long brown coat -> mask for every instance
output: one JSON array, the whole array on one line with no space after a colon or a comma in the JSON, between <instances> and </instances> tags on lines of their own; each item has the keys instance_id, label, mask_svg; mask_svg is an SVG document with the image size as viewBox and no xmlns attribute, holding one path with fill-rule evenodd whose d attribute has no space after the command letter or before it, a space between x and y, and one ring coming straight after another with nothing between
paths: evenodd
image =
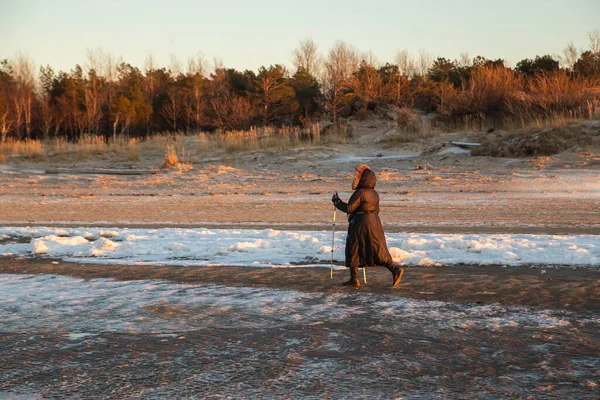
<instances>
[{"instance_id":1,"label":"long brown coat","mask_svg":"<svg viewBox=\"0 0 600 400\"><path fill-rule=\"evenodd\" d=\"M345 252L345 259L346 267L365 267L379 265L383 266L392 264L393 260L387 248L385 236L379 214L379 195L374 189L376 182L376 177L373 171L364 164L357 168L353 186L356 190L347 203L340 201L336 204L337 208L348 214L349 224Z\"/></svg>"}]
</instances>

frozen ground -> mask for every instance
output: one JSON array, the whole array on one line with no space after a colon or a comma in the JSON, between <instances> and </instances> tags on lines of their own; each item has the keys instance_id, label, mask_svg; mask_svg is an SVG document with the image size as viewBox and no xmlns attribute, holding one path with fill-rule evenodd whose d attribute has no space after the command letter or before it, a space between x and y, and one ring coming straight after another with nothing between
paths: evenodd
<instances>
[{"instance_id":1,"label":"frozen ground","mask_svg":"<svg viewBox=\"0 0 600 400\"><path fill-rule=\"evenodd\" d=\"M333 148L298 148L278 151L202 154L189 158L189 168L136 176L78 174L80 168L154 169L162 164L164 153L133 164L108 155L59 163L6 158L0 169L0 256L0 291L0 398L372 398L474 398L597 399L600 380L600 279L600 155L578 152L534 159L477 158L453 149L422 157L421 149L386 148L367 126L354 143ZM377 173L382 219L394 259L408 266L400 286L391 290L389 273L381 268L369 271L369 283L354 291L339 286L347 271L329 272L332 208L330 200L333 191L348 198L351 172L357 162L368 162ZM343 258L345 219L339 213L334 254L338 270ZM72 168L72 173L50 175L46 168ZM471 141L459 133L446 135L445 141Z\"/></svg>"},{"instance_id":2,"label":"frozen ground","mask_svg":"<svg viewBox=\"0 0 600 400\"><path fill-rule=\"evenodd\" d=\"M335 294L210 285L183 285L160 281L118 281L102 279L85 280L55 275L0 275L0 350L2 354L0 388L10 399L10 393L24 397L115 397L124 398L225 397L382 398L527 398L597 398L600 340L599 314L495 305L473 305L407 299L395 296L354 292Z\"/></svg>"},{"instance_id":3,"label":"frozen ground","mask_svg":"<svg viewBox=\"0 0 600 400\"><path fill-rule=\"evenodd\" d=\"M300 148L277 152L245 152L195 158L189 170L164 170L157 174L134 176L79 174L78 169L92 166L105 168L140 169L140 165L96 160L87 160L66 165L23 163L0 167L0 225L131 226L177 226L223 228L239 227L285 229L325 229L330 226L332 217L331 195L337 191L344 200L350 196L351 172L358 162L367 161L378 175L377 189L381 198L381 217L387 232L591 234L600 231L600 156L588 153L576 153L557 158L513 159L474 157L463 154L436 154L425 157L407 157L399 149L383 149L372 144L358 149ZM71 167L73 173L45 174L44 169L58 167ZM161 158L142 162L148 167L161 165Z\"/></svg>"},{"instance_id":4,"label":"frozen ground","mask_svg":"<svg viewBox=\"0 0 600 400\"><path fill-rule=\"evenodd\" d=\"M225 266L269 266L276 267L323 264L331 262L332 233L327 231L299 231L236 229L198 229L166 228L161 229L89 228L10 227L0 229L0 256L32 256L39 255L75 261L85 262L162 265ZM387 233L387 241L394 261L406 265L455 265L459 264L516 266L523 265L533 265L553 267L583 267L600 271L600 235L572 235L568 236L550 235L504 234L413 234ZM344 265L345 232L337 232L334 244L334 262Z\"/></svg>"}]
</instances>

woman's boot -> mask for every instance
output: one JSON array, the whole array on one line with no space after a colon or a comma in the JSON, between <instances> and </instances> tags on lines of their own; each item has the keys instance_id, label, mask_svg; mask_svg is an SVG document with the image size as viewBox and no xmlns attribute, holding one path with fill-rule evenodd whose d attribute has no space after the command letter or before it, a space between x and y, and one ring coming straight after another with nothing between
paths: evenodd
<instances>
[{"instance_id":1,"label":"woman's boot","mask_svg":"<svg viewBox=\"0 0 600 400\"><path fill-rule=\"evenodd\" d=\"M401 281L404 270L398 266L393 263L390 263L385 265L387 269L391 272L392 272L393 278L393 286L391 287L396 287L400 282Z\"/></svg>"},{"instance_id":2,"label":"woman's boot","mask_svg":"<svg viewBox=\"0 0 600 400\"><path fill-rule=\"evenodd\" d=\"M350 270L350 279L342 284L343 286L358 287L360 286L360 283L358 279L358 267L351 267Z\"/></svg>"}]
</instances>

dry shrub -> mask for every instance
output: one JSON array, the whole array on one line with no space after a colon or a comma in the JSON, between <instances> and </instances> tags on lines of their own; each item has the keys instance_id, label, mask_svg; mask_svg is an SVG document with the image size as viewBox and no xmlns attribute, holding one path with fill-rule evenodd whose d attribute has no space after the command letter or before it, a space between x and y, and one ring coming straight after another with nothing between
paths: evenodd
<instances>
[{"instance_id":1,"label":"dry shrub","mask_svg":"<svg viewBox=\"0 0 600 400\"><path fill-rule=\"evenodd\" d=\"M443 97L443 103L441 107L441 112L446 115L456 116L473 115L479 115L499 113L506 111L511 100L523 91L524 85L523 77L511 70L506 68L496 67L488 67L486 68L480 68L475 70L470 80L465 83L460 91L454 92L448 90Z\"/></svg>"},{"instance_id":2,"label":"dry shrub","mask_svg":"<svg viewBox=\"0 0 600 400\"><path fill-rule=\"evenodd\" d=\"M179 165L179 160L175 149L173 145L168 145L166 150L164 162L161 167L162 168L168 168Z\"/></svg>"},{"instance_id":3,"label":"dry shrub","mask_svg":"<svg viewBox=\"0 0 600 400\"><path fill-rule=\"evenodd\" d=\"M566 71L561 70L550 73L539 74L528 82L528 95L519 97L520 102L516 103L522 108L520 110L513 106L513 113L517 114L524 109L528 112L541 113L539 114L550 115L570 110L581 110L585 111L589 102L598 99L593 90L595 82L590 78L577 76L573 77L569 76Z\"/></svg>"},{"instance_id":4,"label":"dry shrub","mask_svg":"<svg viewBox=\"0 0 600 400\"><path fill-rule=\"evenodd\" d=\"M547 73L542 73L527 79L515 72L505 68L489 67L475 70L472 77L459 91L446 90L442 95L441 113L452 120L464 124L464 130L486 130L491 127L499 128L510 131L535 127L563 127L583 119L593 119L600 111L600 80L570 75L564 70Z\"/></svg>"},{"instance_id":5,"label":"dry shrub","mask_svg":"<svg viewBox=\"0 0 600 400\"><path fill-rule=\"evenodd\" d=\"M422 129L423 125L419 117L418 113L414 110L407 107L397 108L397 116L396 123L398 127L404 130L417 132Z\"/></svg>"},{"instance_id":6,"label":"dry shrub","mask_svg":"<svg viewBox=\"0 0 600 400\"><path fill-rule=\"evenodd\" d=\"M564 127L557 127L545 129L536 129L529 131L521 131L509 134L505 133L498 135L492 139L483 142L480 147L473 149L472 155L477 156L510 157L528 157L551 156L576 147L583 148L594 148L600 144L600 129L587 129L580 124L576 124Z\"/></svg>"},{"instance_id":7,"label":"dry shrub","mask_svg":"<svg viewBox=\"0 0 600 400\"><path fill-rule=\"evenodd\" d=\"M138 140L136 139L130 139L128 147L129 151L129 160L132 161L140 161L140 156L138 150L137 143L138 145Z\"/></svg>"}]
</instances>

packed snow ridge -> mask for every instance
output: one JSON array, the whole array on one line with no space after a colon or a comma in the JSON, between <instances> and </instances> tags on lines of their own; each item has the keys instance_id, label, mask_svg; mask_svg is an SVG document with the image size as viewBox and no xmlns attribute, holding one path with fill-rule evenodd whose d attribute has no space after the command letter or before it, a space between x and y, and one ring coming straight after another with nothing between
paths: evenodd
<instances>
[{"instance_id":1,"label":"packed snow ridge","mask_svg":"<svg viewBox=\"0 0 600 400\"><path fill-rule=\"evenodd\" d=\"M332 255L332 235L330 231L295 231L236 229L181 229L175 228L153 229L137 229L12 227L0 229L0 256L32 256L39 255L83 262L161 265L187 265L206 266L223 265L277 267L322 265L330 262ZM386 235L389 249L395 262L406 265L448 265L457 264L517 266L528 265L583 267L600 270L600 235L562 236L552 235L498 234L428 234L394 233ZM333 245L333 259L339 265L344 261L345 233L336 233Z\"/></svg>"}]
</instances>

